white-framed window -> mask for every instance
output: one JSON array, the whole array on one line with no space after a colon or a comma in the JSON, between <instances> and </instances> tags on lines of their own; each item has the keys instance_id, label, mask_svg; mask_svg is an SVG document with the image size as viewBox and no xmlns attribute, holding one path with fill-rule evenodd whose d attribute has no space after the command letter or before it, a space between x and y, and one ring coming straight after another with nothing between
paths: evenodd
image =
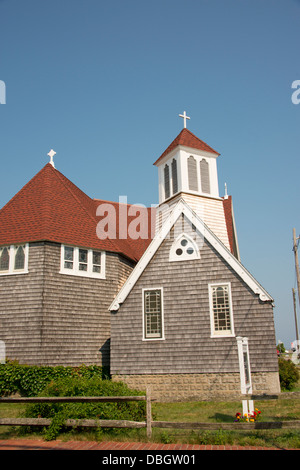
<instances>
[{"instance_id":1,"label":"white-framed window","mask_svg":"<svg viewBox=\"0 0 300 470\"><path fill-rule=\"evenodd\" d=\"M0 275L7 275L24 274L28 273L28 264L29 244L12 245L9 245L0 247Z\"/></svg>"},{"instance_id":2,"label":"white-framed window","mask_svg":"<svg viewBox=\"0 0 300 470\"><path fill-rule=\"evenodd\" d=\"M231 291L231 287L230 283L216 283L214 284L209 284L209 298L210 308L211 330L211 336L215 337L234 336L233 313L232 308Z\"/></svg>"},{"instance_id":3,"label":"white-framed window","mask_svg":"<svg viewBox=\"0 0 300 470\"><path fill-rule=\"evenodd\" d=\"M66 245L61 245L61 266L60 273L65 274L81 276L85 277L100 278L105 279L105 265L106 257L104 251L83 248L70 246Z\"/></svg>"},{"instance_id":4,"label":"white-framed window","mask_svg":"<svg viewBox=\"0 0 300 470\"><path fill-rule=\"evenodd\" d=\"M171 247L169 255L169 261L184 261L196 259L200 258L199 248L193 239L187 235L183 233L175 240Z\"/></svg>"},{"instance_id":5,"label":"white-framed window","mask_svg":"<svg viewBox=\"0 0 300 470\"><path fill-rule=\"evenodd\" d=\"M148 288L142 290L143 317L143 339L147 340L151 340L164 339L164 331L163 308L163 288Z\"/></svg>"}]
</instances>

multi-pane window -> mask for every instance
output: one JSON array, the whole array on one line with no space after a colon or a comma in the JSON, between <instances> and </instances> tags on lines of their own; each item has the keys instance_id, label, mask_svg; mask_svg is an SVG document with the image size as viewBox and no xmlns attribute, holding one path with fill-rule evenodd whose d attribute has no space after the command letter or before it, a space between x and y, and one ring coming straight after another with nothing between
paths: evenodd
<instances>
[{"instance_id":1,"label":"multi-pane window","mask_svg":"<svg viewBox=\"0 0 300 470\"><path fill-rule=\"evenodd\" d=\"M28 244L23 245L12 245L8 246L0 247L0 274L15 274L24 273L28 272Z\"/></svg>"},{"instance_id":2,"label":"multi-pane window","mask_svg":"<svg viewBox=\"0 0 300 470\"><path fill-rule=\"evenodd\" d=\"M162 289L153 289L151 290L144 290L144 336L147 340L147 338L163 338L163 330L162 307Z\"/></svg>"},{"instance_id":3,"label":"multi-pane window","mask_svg":"<svg viewBox=\"0 0 300 470\"><path fill-rule=\"evenodd\" d=\"M89 249L85 249L76 247L66 246L62 246L61 265L61 273L66 274L78 275L82 276L104 278L105 276L105 252Z\"/></svg>"},{"instance_id":4,"label":"multi-pane window","mask_svg":"<svg viewBox=\"0 0 300 470\"><path fill-rule=\"evenodd\" d=\"M223 285L211 285L210 288L211 317L212 327L212 334L220 336L226 335L233 334L232 315L231 301L230 294L230 284L225 284Z\"/></svg>"}]
</instances>

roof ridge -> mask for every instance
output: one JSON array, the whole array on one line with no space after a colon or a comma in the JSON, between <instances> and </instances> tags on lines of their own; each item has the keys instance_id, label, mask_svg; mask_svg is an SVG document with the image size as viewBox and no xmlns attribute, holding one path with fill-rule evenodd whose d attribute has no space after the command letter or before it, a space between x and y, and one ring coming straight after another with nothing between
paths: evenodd
<instances>
[{"instance_id":1,"label":"roof ridge","mask_svg":"<svg viewBox=\"0 0 300 470\"><path fill-rule=\"evenodd\" d=\"M64 186L71 194L77 201L78 203L87 214L90 219L97 224L97 223L96 213L94 217L91 213L82 202L71 188L64 180L66 180L73 186L78 190L86 197L90 200L93 205L93 199L91 198L79 188L60 172L52 167L54 171L56 171L58 176L60 180ZM113 245L116 250L116 251L120 251L120 249L114 241L115 240L109 239L111 244ZM95 228L95 233L96 231L96 226Z\"/></svg>"},{"instance_id":2,"label":"roof ridge","mask_svg":"<svg viewBox=\"0 0 300 470\"><path fill-rule=\"evenodd\" d=\"M23 193L32 182L39 177L42 172L44 171L48 164L49 165L51 166L48 162L44 167L29 180L13 197L3 206L0 210L1 213L5 211L14 201L19 195Z\"/></svg>"}]
</instances>

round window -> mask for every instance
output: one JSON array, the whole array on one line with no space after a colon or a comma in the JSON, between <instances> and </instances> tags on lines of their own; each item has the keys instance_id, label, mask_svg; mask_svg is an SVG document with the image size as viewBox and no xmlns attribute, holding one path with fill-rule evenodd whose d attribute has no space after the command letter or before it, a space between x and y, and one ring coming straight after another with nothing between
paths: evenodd
<instances>
[{"instance_id":1,"label":"round window","mask_svg":"<svg viewBox=\"0 0 300 470\"><path fill-rule=\"evenodd\" d=\"M189 255L193 254L194 253L194 249L191 247L190 247L186 250Z\"/></svg>"},{"instance_id":2,"label":"round window","mask_svg":"<svg viewBox=\"0 0 300 470\"><path fill-rule=\"evenodd\" d=\"M176 250L176 254L178 255L182 255L183 252L182 249L181 250L180 248Z\"/></svg>"},{"instance_id":3,"label":"round window","mask_svg":"<svg viewBox=\"0 0 300 470\"><path fill-rule=\"evenodd\" d=\"M184 239L181 241L181 245L183 246L186 246L188 242L186 239Z\"/></svg>"}]
</instances>

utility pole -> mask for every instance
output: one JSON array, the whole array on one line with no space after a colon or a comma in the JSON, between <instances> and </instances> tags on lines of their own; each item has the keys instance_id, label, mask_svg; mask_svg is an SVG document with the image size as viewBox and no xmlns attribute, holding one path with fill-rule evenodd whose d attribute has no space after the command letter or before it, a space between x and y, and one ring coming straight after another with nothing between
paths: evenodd
<instances>
[{"instance_id":1,"label":"utility pole","mask_svg":"<svg viewBox=\"0 0 300 470\"><path fill-rule=\"evenodd\" d=\"M299 305L300 303L300 279L299 268L298 253L297 240L296 235L296 231L294 227L293 229L293 248L295 259L295 264L297 280L297 287L298 291Z\"/></svg>"},{"instance_id":2,"label":"utility pole","mask_svg":"<svg viewBox=\"0 0 300 470\"><path fill-rule=\"evenodd\" d=\"M296 338L297 341L296 350L299 350L299 336L298 329L297 316L296 301L295 290L294 288L292 289L293 297L294 312L295 320Z\"/></svg>"}]
</instances>

